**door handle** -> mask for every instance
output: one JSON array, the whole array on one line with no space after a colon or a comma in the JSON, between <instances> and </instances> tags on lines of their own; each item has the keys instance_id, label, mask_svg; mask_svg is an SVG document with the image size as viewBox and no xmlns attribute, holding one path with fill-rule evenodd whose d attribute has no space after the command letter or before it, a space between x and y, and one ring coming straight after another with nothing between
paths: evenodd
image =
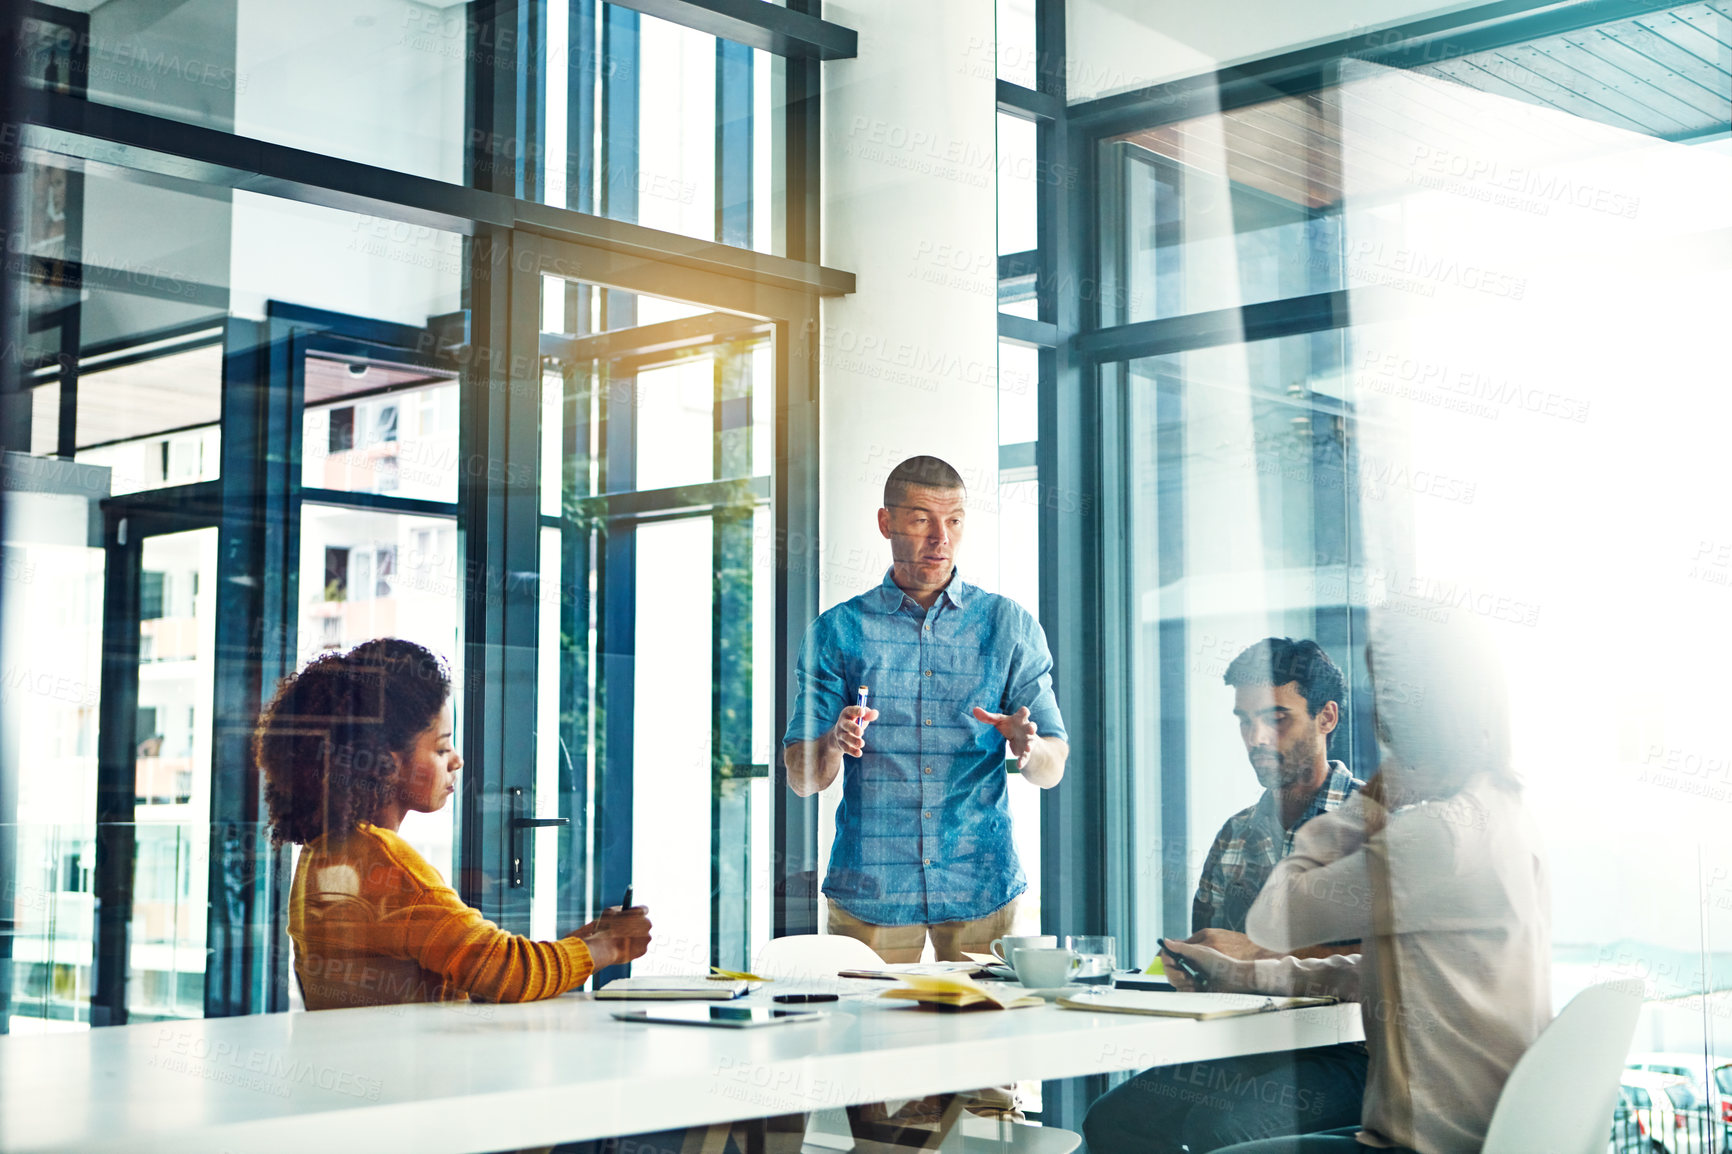
<instances>
[{"instance_id":1,"label":"door handle","mask_svg":"<svg viewBox=\"0 0 1732 1154\"><path fill-rule=\"evenodd\" d=\"M524 790L520 788L513 788L508 791L510 795L513 817L510 823L511 833L511 853L510 888L521 888L524 884L524 872L523 865L525 854L524 839L526 831L547 827L569 826L569 820L564 818L538 818L522 816L526 800Z\"/></svg>"}]
</instances>

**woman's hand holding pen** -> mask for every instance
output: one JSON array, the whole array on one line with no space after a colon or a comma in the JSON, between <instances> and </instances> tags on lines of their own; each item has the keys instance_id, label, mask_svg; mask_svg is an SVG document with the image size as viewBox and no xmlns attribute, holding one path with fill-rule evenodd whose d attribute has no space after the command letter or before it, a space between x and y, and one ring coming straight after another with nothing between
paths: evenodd
<instances>
[{"instance_id":1,"label":"woman's hand holding pen","mask_svg":"<svg viewBox=\"0 0 1732 1154\"><path fill-rule=\"evenodd\" d=\"M864 751L864 728L879 717L878 711L869 707L858 705L852 705L843 709L840 717L830 732L830 739L845 756L860 757Z\"/></svg>"},{"instance_id":2,"label":"woman's hand holding pen","mask_svg":"<svg viewBox=\"0 0 1732 1154\"><path fill-rule=\"evenodd\" d=\"M634 906L628 909L617 907L608 907L597 920L578 929L571 935L584 940L590 951L597 970L613 965L623 964L643 956L651 942L651 925L645 906Z\"/></svg>"}]
</instances>

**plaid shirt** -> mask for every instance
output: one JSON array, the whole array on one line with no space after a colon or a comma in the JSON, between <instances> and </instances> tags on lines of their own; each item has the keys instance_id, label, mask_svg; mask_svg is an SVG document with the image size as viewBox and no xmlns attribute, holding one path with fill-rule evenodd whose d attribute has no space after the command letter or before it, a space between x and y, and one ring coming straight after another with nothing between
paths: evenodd
<instances>
[{"instance_id":1,"label":"plaid shirt","mask_svg":"<svg viewBox=\"0 0 1732 1154\"><path fill-rule=\"evenodd\" d=\"M1289 830L1281 828L1276 794L1266 789L1259 801L1231 816L1217 835L1206 860L1193 903L1192 932L1212 927L1244 933L1247 913L1275 865L1292 851L1295 832L1312 818L1340 807L1354 791L1361 789L1365 783L1353 777L1342 762L1330 761L1330 775L1305 812Z\"/></svg>"}]
</instances>

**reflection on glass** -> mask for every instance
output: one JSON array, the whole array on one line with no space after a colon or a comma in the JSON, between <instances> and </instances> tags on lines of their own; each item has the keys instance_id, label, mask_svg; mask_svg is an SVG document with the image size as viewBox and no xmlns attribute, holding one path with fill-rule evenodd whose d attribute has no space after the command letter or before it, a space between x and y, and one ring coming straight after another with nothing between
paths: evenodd
<instances>
[{"instance_id":1,"label":"reflection on glass","mask_svg":"<svg viewBox=\"0 0 1732 1154\"><path fill-rule=\"evenodd\" d=\"M542 513L562 520L543 529L540 570L542 647L538 707L537 815L572 817L571 832L537 834L532 924L545 927L587 915L584 903L616 901L627 880L654 910L657 943L638 969L685 970L711 962L744 967L770 932L772 871L769 798L774 662L754 657L774 652L773 517L762 492L774 457L774 349L755 321L668 300L549 280L543 284L542 320L578 330L557 336L562 352L545 360L542 379ZM595 805L623 774L633 782L631 875L611 883L593 870L608 867L613 827ZM609 674L634 678L630 729L606 715ZM744 481L719 508L667 491L719 479ZM629 620L607 606L616 596L636 608Z\"/></svg>"},{"instance_id":2,"label":"reflection on glass","mask_svg":"<svg viewBox=\"0 0 1732 1154\"><path fill-rule=\"evenodd\" d=\"M1220 679L1229 661L1252 642L1269 635L1314 638L1350 672L1366 594L1355 573L1359 485L1352 466L1351 407L1342 402L1343 334L1320 333L1134 360L1112 381L1122 381L1128 420L1129 499L1124 537L1130 581L1132 700L1145 704L1133 736L1136 764L1153 766L1181 755L1190 766L1244 766L1245 756ZM1166 934L1188 935L1189 902L1205 850L1227 816L1256 801L1260 788L1248 769L1244 772L1193 772L1187 777L1187 844L1200 849L1183 863L1163 860L1160 785L1154 775L1132 775L1138 854L1186 880L1169 882ZM1348 718L1330 753L1364 778L1376 768L1365 719ZM1160 928L1141 921L1132 956L1153 956ZM1155 884L1163 873L1153 869L1137 875Z\"/></svg>"},{"instance_id":3,"label":"reflection on glass","mask_svg":"<svg viewBox=\"0 0 1732 1154\"><path fill-rule=\"evenodd\" d=\"M1551 858L1554 899L1553 995L1560 1003L1590 983L1640 977L1650 997L1633 1049L1709 1053L1732 953L1732 902L1725 901L1727 779L1723 716L1725 677L1709 639L1732 635L1720 462L1729 398L1717 382L1723 360L1727 249L1701 243L1732 224L1732 165L1723 140L1670 143L1680 106L1631 91L1573 106L1568 93L1511 91L1523 76L1492 61L1449 78L1350 65L1340 87L1346 239L1356 327L1349 361L1362 424L1361 473L1385 495L1365 502L1366 566L1388 611L1419 621L1476 622L1490 637L1510 679L1513 758ZM1671 12L1609 25L1585 39L1602 51L1700 33ZM1566 38L1506 54L1534 65L1582 50ZM1659 69L1652 76L1671 95L1696 90L1681 74ZM1616 711L1583 685L1615 681ZM1726 39L1732 20L1693 9Z\"/></svg>"},{"instance_id":4,"label":"reflection on glass","mask_svg":"<svg viewBox=\"0 0 1732 1154\"><path fill-rule=\"evenodd\" d=\"M461 718L462 654L458 642L458 615L464 588L455 518L411 515L308 503L302 504L298 669L321 652L346 649L375 637L399 637L422 644L449 661L453 671L454 716ZM453 838L454 806L446 806L434 813L409 813L399 833L448 878L454 877Z\"/></svg>"},{"instance_id":5,"label":"reflection on glass","mask_svg":"<svg viewBox=\"0 0 1732 1154\"><path fill-rule=\"evenodd\" d=\"M1103 141L1101 209L1116 241L1104 261L1101 324L1123 324L1321 292L1341 287L1339 111L1332 93L1282 99L1130 133Z\"/></svg>"},{"instance_id":6,"label":"reflection on glass","mask_svg":"<svg viewBox=\"0 0 1732 1154\"><path fill-rule=\"evenodd\" d=\"M137 821L127 1010L130 1021L203 1016L208 907L212 716L215 663L217 529L209 528L147 538L143 545L139 608L139 655L134 800Z\"/></svg>"},{"instance_id":7,"label":"reflection on glass","mask_svg":"<svg viewBox=\"0 0 1732 1154\"><path fill-rule=\"evenodd\" d=\"M114 494L213 480L220 474L220 428L223 348L220 343L210 343L184 352L115 358L124 363L108 369L100 359L86 358L78 378L77 460L112 469Z\"/></svg>"},{"instance_id":8,"label":"reflection on glass","mask_svg":"<svg viewBox=\"0 0 1732 1154\"><path fill-rule=\"evenodd\" d=\"M0 602L0 744L16 781L16 807L0 827L0 920L11 924L0 963L0 987L10 991L0 1029L8 1033L49 1032L89 1028L92 985L98 726L105 557L87 535L92 503L103 496L103 470L81 469L71 475L87 483L87 491L19 492L20 480L37 472L29 461L13 457L5 503L6 542L0 556L5 596Z\"/></svg>"},{"instance_id":9,"label":"reflection on glass","mask_svg":"<svg viewBox=\"0 0 1732 1154\"><path fill-rule=\"evenodd\" d=\"M457 455L458 384L454 373L333 355L306 357L302 484L308 488L392 494L396 496L455 502L460 471Z\"/></svg>"}]
</instances>

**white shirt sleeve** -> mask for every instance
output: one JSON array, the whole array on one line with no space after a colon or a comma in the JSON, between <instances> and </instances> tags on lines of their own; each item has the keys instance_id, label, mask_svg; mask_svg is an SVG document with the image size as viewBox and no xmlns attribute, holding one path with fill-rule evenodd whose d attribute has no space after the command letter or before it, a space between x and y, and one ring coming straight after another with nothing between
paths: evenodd
<instances>
[{"instance_id":1,"label":"white shirt sleeve","mask_svg":"<svg viewBox=\"0 0 1732 1154\"><path fill-rule=\"evenodd\" d=\"M1358 793L1336 810L1307 821L1296 833L1293 851L1274 868L1248 914L1245 931L1253 941L1267 949L1283 952L1327 942L1364 940L1371 932L1372 897L1365 848L1364 806Z\"/></svg>"},{"instance_id":2,"label":"white shirt sleeve","mask_svg":"<svg viewBox=\"0 0 1732 1154\"><path fill-rule=\"evenodd\" d=\"M1258 960L1251 963L1252 974L1248 985L1254 992L1290 996L1332 996L1345 1001L1358 1001L1360 991L1359 970L1361 955L1352 954L1313 959L1303 959L1292 957Z\"/></svg>"}]
</instances>

